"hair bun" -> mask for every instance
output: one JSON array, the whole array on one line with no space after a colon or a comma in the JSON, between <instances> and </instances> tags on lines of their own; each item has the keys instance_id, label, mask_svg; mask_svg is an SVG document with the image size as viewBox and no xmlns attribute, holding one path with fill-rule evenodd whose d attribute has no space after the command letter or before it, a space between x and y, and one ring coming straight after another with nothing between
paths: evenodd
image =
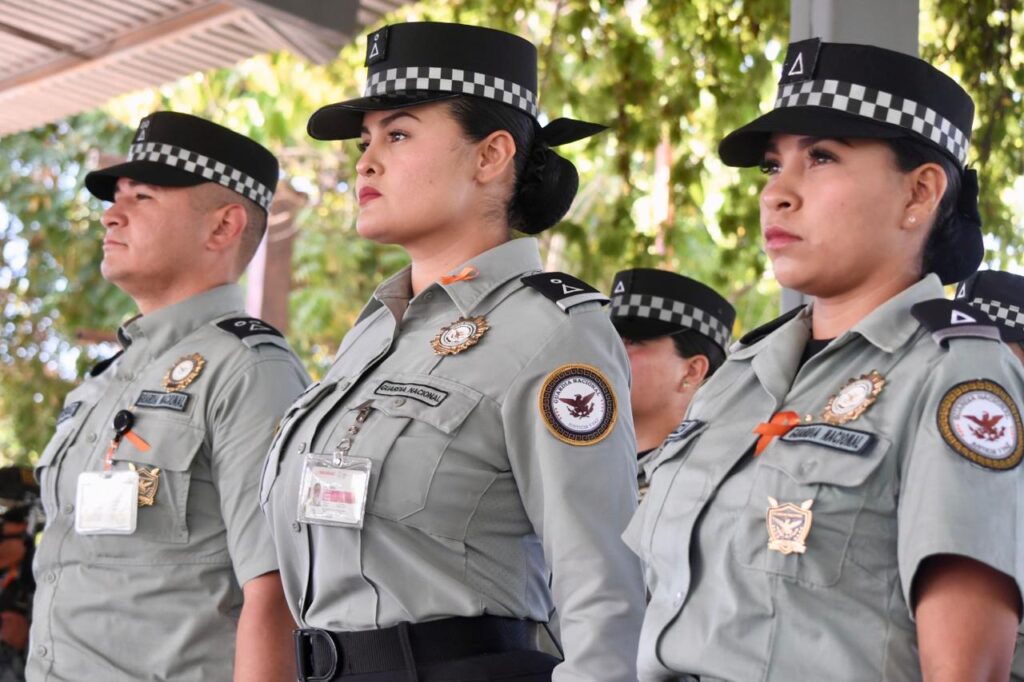
<instances>
[{"instance_id":1,"label":"hair bun","mask_svg":"<svg viewBox=\"0 0 1024 682\"><path fill-rule=\"evenodd\" d=\"M579 178L576 168L572 163L555 152L544 142L537 139L534 144L526 167L522 174L519 190L514 200L513 212L520 220L521 224L513 226L518 230L530 234L536 234L554 225L565 216L571 206L579 185Z\"/></svg>"}]
</instances>

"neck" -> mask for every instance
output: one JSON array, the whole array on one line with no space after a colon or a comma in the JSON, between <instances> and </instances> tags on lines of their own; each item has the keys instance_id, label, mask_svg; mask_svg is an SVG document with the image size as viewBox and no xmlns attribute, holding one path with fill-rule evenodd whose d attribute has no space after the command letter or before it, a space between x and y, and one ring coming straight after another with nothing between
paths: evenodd
<instances>
[{"instance_id":1,"label":"neck","mask_svg":"<svg viewBox=\"0 0 1024 682\"><path fill-rule=\"evenodd\" d=\"M217 287L231 283L226 279L222 281L215 280L205 281L182 282L157 290L130 291L126 288L122 288L135 302L142 315L148 315L162 309L179 303Z\"/></svg>"},{"instance_id":2,"label":"neck","mask_svg":"<svg viewBox=\"0 0 1024 682\"><path fill-rule=\"evenodd\" d=\"M911 286L919 279L919 275L903 273L833 296L815 298L812 319L812 338L817 339L833 339L846 332L888 300Z\"/></svg>"},{"instance_id":3,"label":"neck","mask_svg":"<svg viewBox=\"0 0 1024 682\"><path fill-rule=\"evenodd\" d=\"M634 415L634 423L638 452L643 452L658 447L665 439L678 425L685 411L685 405L682 410L662 410L656 413L648 415Z\"/></svg>"},{"instance_id":4,"label":"neck","mask_svg":"<svg viewBox=\"0 0 1024 682\"><path fill-rule=\"evenodd\" d=\"M411 259L411 278L413 294L417 295L427 287L465 262L487 251L508 241L508 229L489 228L473 229L442 235L437 235L417 243L403 245Z\"/></svg>"}]
</instances>

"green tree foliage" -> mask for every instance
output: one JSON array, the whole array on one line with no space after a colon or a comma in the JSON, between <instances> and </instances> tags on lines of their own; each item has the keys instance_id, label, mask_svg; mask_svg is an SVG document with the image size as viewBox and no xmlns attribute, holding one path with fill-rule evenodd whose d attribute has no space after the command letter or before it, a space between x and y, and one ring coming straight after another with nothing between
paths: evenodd
<instances>
[{"instance_id":1,"label":"green tree foliage","mask_svg":"<svg viewBox=\"0 0 1024 682\"><path fill-rule=\"evenodd\" d=\"M580 168L582 190L564 223L540 236L548 269L566 269L606 289L616 269L644 266L667 267L710 283L737 304L739 332L775 316L779 293L760 251L756 171L723 168L714 151L719 138L769 105L788 31L789 3L784 0L427 0L404 7L385 21L423 20L460 21L506 29L527 37L540 46L541 108L547 118L566 116L605 123L610 131L589 140L558 149ZM305 121L319 105L360 94L364 80L362 40L344 48L332 63L316 67L279 52L113 102L103 109L0 141L0 289L6 316L0 339L0 451L9 459L32 460L48 438L63 395L86 367L114 349L75 338L81 331L113 329L135 310L130 300L100 278L99 217L103 207L80 189L83 173L96 164L95 151L123 154L138 118L161 107L202 115L258 139L279 154L287 180L310 199L297 218L290 337L314 374L321 372L376 284L407 261L401 250L360 240L354 230L354 143L318 143L305 136ZM984 216L994 235L991 256L999 266L1015 260L1021 242L1008 193L1024 172L1019 97L1023 61L1021 0L923 0L922 53L962 80L980 104L973 161L982 170Z\"/></svg>"}]
</instances>

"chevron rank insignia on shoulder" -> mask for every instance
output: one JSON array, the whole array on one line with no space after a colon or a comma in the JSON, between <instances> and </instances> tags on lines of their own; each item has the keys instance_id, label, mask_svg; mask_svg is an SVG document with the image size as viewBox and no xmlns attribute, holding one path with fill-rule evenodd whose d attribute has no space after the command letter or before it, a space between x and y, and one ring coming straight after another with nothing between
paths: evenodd
<instances>
[{"instance_id":1,"label":"chevron rank insignia on shoulder","mask_svg":"<svg viewBox=\"0 0 1024 682\"><path fill-rule=\"evenodd\" d=\"M224 320L216 323L217 326L225 331L232 333L240 339L244 339L251 336L266 334L283 338L283 334L267 323L257 318L249 317L238 317Z\"/></svg>"},{"instance_id":2,"label":"chevron rank insignia on shoulder","mask_svg":"<svg viewBox=\"0 0 1024 682\"><path fill-rule=\"evenodd\" d=\"M573 306L592 301L596 301L603 305L607 304L609 300L605 295L582 280L560 272L546 272L520 278L522 282L556 303L562 310L568 312Z\"/></svg>"},{"instance_id":3,"label":"chevron rank insignia on shoulder","mask_svg":"<svg viewBox=\"0 0 1024 682\"><path fill-rule=\"evenodd\" d=\"M944 299L933 299L915 304L911 309L912 315L931 333L934 340L941 345L945 345L949 339L960 337L984 338L996 341L1001 341L998 325L982 312L964 302Z\"/></svg>"}]
</instances>

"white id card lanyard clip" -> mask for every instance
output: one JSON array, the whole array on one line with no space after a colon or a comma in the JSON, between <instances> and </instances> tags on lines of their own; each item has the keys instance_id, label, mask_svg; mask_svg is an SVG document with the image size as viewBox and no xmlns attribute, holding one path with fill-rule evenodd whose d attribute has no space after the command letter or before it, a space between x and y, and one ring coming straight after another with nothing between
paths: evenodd
<instances>
[{"instance_id":1,"label":"white id card lanyard clip","mask_svg":"<svg viewBox=\"0 0 1024 682\"><path fill-rule=\"evenodd\" d=\"M332 453L309 452L305 457L300 484L298 511L297 517L300 522L362 529L364 520L369 480L372 469L372 460L361 457L353 457L348 454L355 438L368 417L372 408L372 401L368 401L360 407L354 423L349 428Z\"/></svg>"}]
</instances>

